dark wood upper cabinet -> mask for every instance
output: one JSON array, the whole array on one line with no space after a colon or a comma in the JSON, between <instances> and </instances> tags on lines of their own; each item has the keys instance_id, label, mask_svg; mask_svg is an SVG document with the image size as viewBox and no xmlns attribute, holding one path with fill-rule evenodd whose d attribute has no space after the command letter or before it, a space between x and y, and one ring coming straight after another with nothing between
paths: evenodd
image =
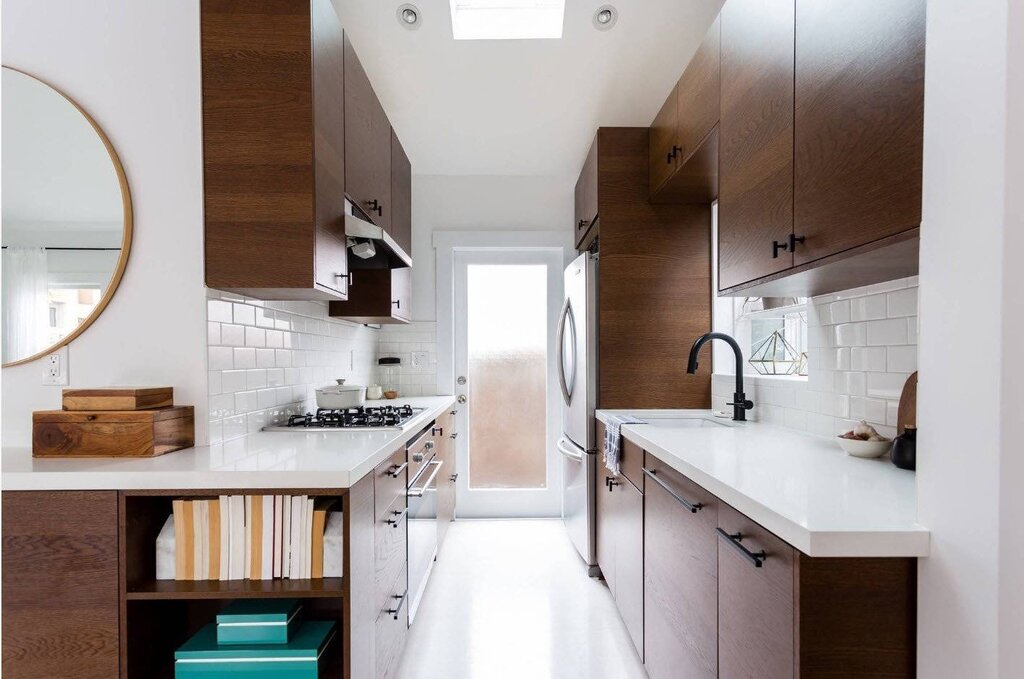
<instances>
[{"instance_id":1,"label":"dark wood upper cabinet","mask_svg":"<svg viewBox=\"0 0 1024 679\"><path fill-rule=\"evenodd\" d=\"M795 235L806 239L795 248L794 263L800 265L919 227L921 220L925 29L926 0L865 0L843 3L796 0L795 109Z\"/></svg>"},{"instance_id":2,"label":"dark wood upper cabinet","mask_svg":"<svg viewBox=\"0 0 1024 679\"><path fill-rule=\"evenodd\" d=\"M650 128L650 181L651 201L659 203L709 203L718 196L718 130L720 98L720 20L716 18Z\"/></svg>"},{"instance_id":3,"label":"dark wood upper cabinet","mask_svg":"<svg viewBox=\"0 0 1024 679\"><path fill-rule=\"evenodd\" d=\"M346 36L345 43L345 74L344 79L346 192L352 203L376 224L388 231L390 227L392 215L391 195L392 179L391 170L392 148L392 132L386 113L380 103L351 43Z\"/></svg>"},{"instance_id":4,"label":"dark wood upper cabinet","mask_svg":"<svg viewBox=\"0 0 1024 679\"><path fill-rule=\"evenodd\" d=\"M719 287L725 289L789 269L794 264L788 245L793 228L793 98L795 17L793 0L729 0L721 11L721 116L719 126L719 206L718 211ZM787 250L781 250L772 244L786 245Z\"/></svg>"},{"instance_id":5,"label":"dark wood upper cabinet","mask_svg":"<svg viewBox=\"0 0 1024 679\"><path fill-rule=\"evenodd\" d=\"M391 142L391 200L392 206L389 233L396 242L408 255L412 256L412 180L411 165L402 144L392 129Z\"/></svg>"},{"instance_id":6,"label":"dark wood upper cabinet","mask_svg":"<svg viewBox=\"0 0 1024 679\"><path fill-rule=\"evenodd\" d=\"M714 679L718 677L718 560L716 535L718 499L652 456L647 454L645 466L653 476L645 479L644 492L645 507L643 548L644 558L644 586L645 666L650 679L674 679L681 676L690 679ZM701 508L692 513L678 498Z\"/></svg>"},{"instance_id":7,"label":"dark wood upper cabinet","mask_svg":"<svg viewBox=\"0 0 1024 679\"><path fill-rule=\"evenodd\" d=\"M332 301L329 305L329 316L360 323L379 324L405 324L411 321L411 281L412 269L408 267L393 269L363 269L353 268L351 272L348 299L344 301Z\"/></svg>"},{"instance_id":8,"label":"dark wood upper cabinet","mask_svg":"<svg viewBox=\"0 0 1024 679\"><path fill-rule=\"evenodd\" d=\"M578 249L585 249L584 242L592 240L595 233L591 230L598 218L598 141L596 137L589 150L575 188L575 218L574 227L575 237L574 241Z\"/></svg>"},{"instance_id":9,"label":"dark wood upper cabinet","mask_svg":"<svg viewBox=\"0 0 1024 679\"><path fill-rule=\"evenodd\" d=\"M342 99L344 60L342 31L330 0L287 0L269 5L242 4L228 0L204 0L201 6L201 41L206 285L265 299L345 299L346 261L343 219L344 182L346 173Z\"/></svg>"},{"instance_id":10,"label":"dark wood upper cabinet","mask_svg":"<svg viewBox=\"0 0 1024 679\"><path fill-rule=\"evenodd\" d=\"M677 83L657 114L649 129L649 173L650 191L652 195L658 191L675 171L679 162L682 149L679 145L679 84Z\"/></svg>"},{"instance_id":11,"label":"dark wood upper cabinet","mask_svg":"<svg viewBox=\"0 0 1024 679\"><path fill-rule=\"evenodd\" d=\"M118 678L120 671L119 630L118 500L116 491L56 491L48 492L4 492L2 496L3 513L2 576L3 614L3 676L90 679Z\"/></svg>"}]
</instances>

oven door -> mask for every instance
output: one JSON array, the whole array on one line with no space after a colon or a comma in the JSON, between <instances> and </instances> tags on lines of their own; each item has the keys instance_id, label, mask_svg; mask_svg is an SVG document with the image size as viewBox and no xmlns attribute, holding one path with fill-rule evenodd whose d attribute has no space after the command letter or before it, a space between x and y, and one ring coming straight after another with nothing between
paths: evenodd
<instances>
[{"instance_id":1,"label":"oven door","mask_svg":"<svg viewBox=\"0 0 1024 679\"><path fill-rule=\"evenodd\" d=\"M408 491L408 545L410 606L409 611L411 625L414 618L436 555L437 545L437 480L441 474L444 462L435 456L423 465L410 484Z\"/></svg>"}]
</instances>

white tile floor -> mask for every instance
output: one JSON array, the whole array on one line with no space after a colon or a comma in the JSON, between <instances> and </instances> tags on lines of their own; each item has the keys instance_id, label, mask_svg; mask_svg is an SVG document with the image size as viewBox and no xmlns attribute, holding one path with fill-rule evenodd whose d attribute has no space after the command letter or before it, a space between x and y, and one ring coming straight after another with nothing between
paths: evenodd
<instances>
[{"instance_id":1,"label":"white tile floor","mask_svg":"<svg viewBox=\"0 0 1024 679\"><path fill-rule=\"evenodd\" d=\"M643 679L646 675L604 583L590 578L558 520L509 520L505 521L457 521L452 525L421 604L397 673L397 679L422 679L430 677L453 679Z\"/></svg>"}]
</instances>

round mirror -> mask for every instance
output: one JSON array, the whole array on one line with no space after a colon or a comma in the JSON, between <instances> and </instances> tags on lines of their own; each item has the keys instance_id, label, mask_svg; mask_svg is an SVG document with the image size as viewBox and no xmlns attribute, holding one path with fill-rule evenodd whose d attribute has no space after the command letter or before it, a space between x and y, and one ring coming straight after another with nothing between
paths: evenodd
<instances>
[{"instance_id":1,"label":"round mirror","mask_svg":"<svg viewBox=\"0 0 1024 679\"><path fill-rule=\"evenodd\" d=\"M129 254L132 232L131 198L123 169L111 144L96 122L72 100L47 84L15 69L2 67L2 243L2 359L4 367L36 359L72 341L94 321L109 302L120 282Z\"/></svg>"}]
</instances>

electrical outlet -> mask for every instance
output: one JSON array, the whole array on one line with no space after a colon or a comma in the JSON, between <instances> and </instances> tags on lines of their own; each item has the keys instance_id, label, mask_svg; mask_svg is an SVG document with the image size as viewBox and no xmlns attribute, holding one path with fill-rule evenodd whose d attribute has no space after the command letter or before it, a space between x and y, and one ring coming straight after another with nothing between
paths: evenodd
<instances>
[{"instance_id":1,"label":"electrical outlet","mask_svg":"<svg viewBox=\"0 0 1024 679\"><path fill-rule=\"evenodd\" d=\"M427 366L429 353L425 351L417 351L411 353L411 362L413 367L421 368Z\"/></svg>"},{"instance_id":2,"label":"electrical outlet","mask_svg":"<svg viewBox=\"0 0 1024 679\"><path fill-rule=\"evenodd\" d=\"M65 386L69 384L68 351L67 345L44 357L43 362L43 366L42 385Z\"/></svg>"}]
</instances>

